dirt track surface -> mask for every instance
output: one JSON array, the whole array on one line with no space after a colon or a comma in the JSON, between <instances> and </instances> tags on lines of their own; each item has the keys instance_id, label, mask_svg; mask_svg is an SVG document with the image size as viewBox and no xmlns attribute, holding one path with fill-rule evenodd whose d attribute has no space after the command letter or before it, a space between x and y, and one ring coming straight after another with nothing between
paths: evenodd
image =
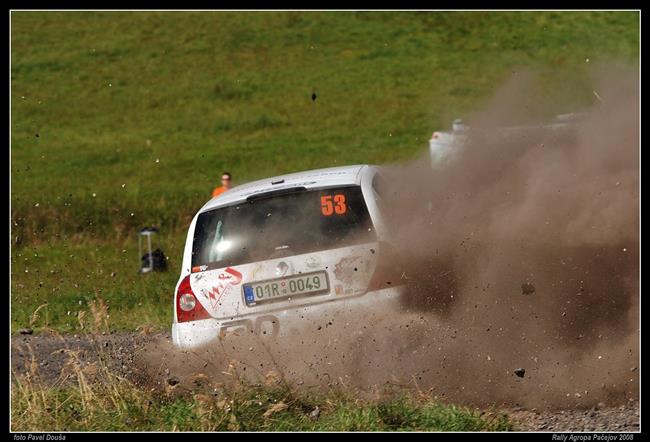
<instances>
[{"instance_id":1,"label":"dirt track surface","mask_svg":"<svg viewBox=\"0 0 650 442\"><path fill-rule=\"evenodd\" d=\"M512 410L508 413L512 421L516 423L515 430L524 431L565 432L635 432L640 430L639 403L635 401L628 404L615 407L596 407L586 410L560 410L552 412L538 412L523 410Z\"/></svg>"},{"instance_id":2,"label":"dirt track surface","mask_svg":"<svg viewBox=\"0 0 650 442\"><path fill-rule=\"evenodd\" d=\"M73 376L66 376L66 366L73 357L83 366L90 366L103 361L112 372L129 379L145 388L166 388L178 380L174 365L164 363L166 358L161 358L158 367L143 367L142 363L153 342L169 344L171 340L169 333L144 334L115 332L102 335L62 335L44 334L12 337L11 352L11 362L14 373L20 375L30 370L36 369L44 382L51 384L59 384L75 380ZM513 422L515 430L524 431L579 431L592 432L607 431L622 432L639 431L640 420L638 400L631 400L623 404L603 404L587 409L570 409L547 411L529 410L521 408L504 408ZM181 385L185 390L192 388L190 383L181 377Z\"/></svg>"},{"instance_id":3,"label":"dirt track surface","mask_svg":"<svg viewBox=\"0 0 650 442\"><path fill-rule=\"evenodd\" d=\"M65 334L67 335L45 334L12 337L11 352L11 364L13 372L20 375L33 370L34 365L41 380L47 384L63 383L74 380L74 376L66 376L68 364L73 360L77 361L82 368L95 364L104 363L111 372L139 383L143 381L140 370L134 362L139 349L155 336L135 333L121 333L113 332L101 335Z\"/></svg>"}]
</instances>

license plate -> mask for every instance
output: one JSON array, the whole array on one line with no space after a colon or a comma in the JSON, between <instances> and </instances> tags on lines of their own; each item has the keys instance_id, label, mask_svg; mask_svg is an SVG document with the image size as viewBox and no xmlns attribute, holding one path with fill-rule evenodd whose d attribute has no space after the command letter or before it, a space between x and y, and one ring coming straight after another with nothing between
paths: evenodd
<instances>
[{"instance_id":1,"label":"license plate","mask_svg":"<svg viewBox=\"0 0 650 442\"><path fill-rule=\"evenodd\" d=\"M252 306L264 302L279 300L285 298L329 292L329 288L327 274L326 272L311 273L246 284L243 285L244 297L247 305Z\"/></svg>"}]
</instances>

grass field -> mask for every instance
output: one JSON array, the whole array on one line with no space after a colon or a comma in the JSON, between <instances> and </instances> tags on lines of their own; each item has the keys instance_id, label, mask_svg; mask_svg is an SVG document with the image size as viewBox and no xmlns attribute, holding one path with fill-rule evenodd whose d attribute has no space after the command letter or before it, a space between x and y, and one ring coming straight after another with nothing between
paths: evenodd
<instances>
[{"instance_id":1,"label":"grass field","mask_svg":"<svg viewBox=\"0 0 650 442\"><path fill-rule=\"evenodd\" d=\"M63 332L85 332L87 322L101 310L110 316L109 329L169 328L172 320L172 297L187 227L193 215L207 200L223 169L232 172L236 183L292 171L357 163L385 163L410 159L426 148L431 131L448 127L453 119L475 110L514 72L531 69L539 74L539 87L561 91L567 102L539 103L539 112L564 111L567 104L594 100L585 74L591 65L611 62L638 65L639 16L636 12L506 13L457 12L175 13L19 12L11 13L11 328L53 329ZM286 392L249 389L224 398L161 396L138 389L121 379L105 384L46 389L34 379L24 379L12 389L12 429L123 430L355 430L509 430L505 417L487 421L471 410L439 404L430 400L397 399L384 403L361 403L345 396L287 399ZM146 224L159 226L161 246L170 259L167 273L138 275L137 231ZM317 402L323 414L316 422L308 417ZM288 404L265 416L269 409L281 402Z\"/></svg>"}]
</instances>

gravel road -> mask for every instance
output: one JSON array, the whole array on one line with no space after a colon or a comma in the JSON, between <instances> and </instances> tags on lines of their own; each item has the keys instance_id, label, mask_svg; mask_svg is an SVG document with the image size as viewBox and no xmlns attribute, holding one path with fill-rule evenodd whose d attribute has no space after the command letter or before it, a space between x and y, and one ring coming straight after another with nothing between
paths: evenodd
<instances>
[{"instance_id":1,"label":"gravel road","mask_svg":"<svg viewBox=\"0 0 650 442\"><path fill-rule=\"evenodd\" d=\"M19 335L12 337L11 348L11 364L14 375L21 375L31 370L37 370L42 380L47 383L58 384L74 381L74 375L66 375L70 360L74 358L80 366L89 366L103 362L112 372L129 379L145 388L164 388L166 384L173 383L175 378L174 366L165 364L163 357L157 367L144 367L141 361L145 360L145 353L151 351L149 344L155 341L169 343L171 339L169 333L140 334L136 333L114 332L101 335L57 335L44 333L36 335ZM503 409L510 417L517 431L541 431L556 432L573 431L596 432L636 432L640 430L639 400L631 400L623 404L603 404L587 409L542 410L515 408Z\"/></svg>"}]
</instances>

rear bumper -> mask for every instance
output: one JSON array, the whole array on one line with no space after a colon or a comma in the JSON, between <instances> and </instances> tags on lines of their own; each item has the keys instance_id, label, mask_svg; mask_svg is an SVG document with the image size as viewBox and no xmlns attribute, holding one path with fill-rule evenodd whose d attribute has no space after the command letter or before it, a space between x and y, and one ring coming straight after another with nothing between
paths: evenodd
<instances>
[{"instance_id":1,"label":"rear bumper","mask_svg":"<svg viewBox=\"0 0 650 442\"><path fill-rule=\"evenodd\" d=\"M351 314L362 314L364 318L390 310L398 311L400 307L400 299L404 289L400 287L394 287L367 293L355 298L349 298L284 310L247 316L243 315L226 321L214 319L210 319L180 323L173 323L172 328L172 338L175 345L182 348L196 348L208 343L219 337L235 331L251 332L261 336L283 337L299 333L307 327L313 327L324 326L331 319L338 315Z\"/></svg>"}]
</instances>

